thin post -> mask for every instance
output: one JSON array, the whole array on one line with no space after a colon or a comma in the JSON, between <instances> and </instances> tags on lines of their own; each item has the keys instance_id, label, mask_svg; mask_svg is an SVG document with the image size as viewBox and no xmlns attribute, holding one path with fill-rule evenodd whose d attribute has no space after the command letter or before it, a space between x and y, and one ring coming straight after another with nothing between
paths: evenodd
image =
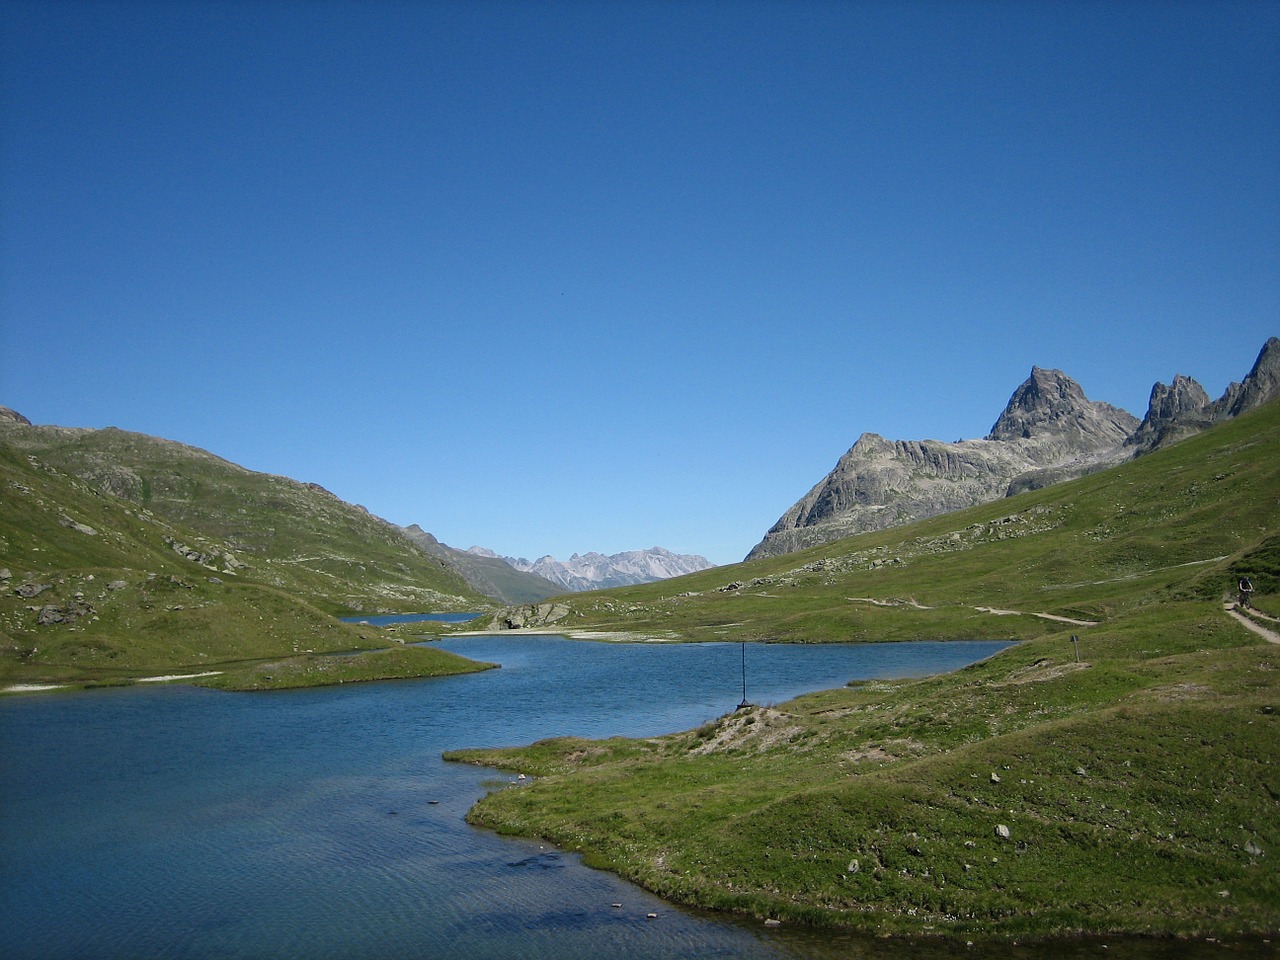
<instances>
[{"instance_id":1,"label":"thin post","mask_svg":"<svg viewBox=\"0 0 1280 960\"><path fill-rule=\"evenodd\" d=\"M1079 639L1078 635L1071 635L1071 641L1074 645L1075 657L1076 662L1080 662L1079 649Z\"/></svg>"},{"instance_id":2,"label":"thin post","mask_svg":"<svg viewBox=\"0 0 1280 960\"><path fill-rule=\"evenodd\" d=\"M746 684L746 672L745 641L741 642L742 664L742 700L737 709L743 709L749 707L750 705L747 699Z\"/></svg>"}]
</instances>

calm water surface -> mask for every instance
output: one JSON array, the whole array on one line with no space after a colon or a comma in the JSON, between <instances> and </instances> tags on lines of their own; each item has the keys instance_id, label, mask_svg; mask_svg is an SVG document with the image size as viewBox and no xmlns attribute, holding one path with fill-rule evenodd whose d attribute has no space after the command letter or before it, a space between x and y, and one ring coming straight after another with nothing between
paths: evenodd
<instances>
[{"instance_id":1,"label":"calm water surface","mask_svg":"<svg viewBox=\"0 0 1280 960\"><path fill-rule=\"evenodd\" d=\"M593 958L931 956L942 954L718 917L673 907L566 854L469 828L462 817L499 774L440 761L441 751L455 747L516 744L552 735L648 735L688 728L731 710L741 697L738 644L658 645L580 643L552 637L451 639L439 645L503 667L479 675L261 694L231 694L178 686L0 698L0 956L11 960L73 958L371 958ZM747 646L749 699L767 704L857 678L908 676L954 669L999 650L1001 643Z\"/></svg>"}]
</instances>

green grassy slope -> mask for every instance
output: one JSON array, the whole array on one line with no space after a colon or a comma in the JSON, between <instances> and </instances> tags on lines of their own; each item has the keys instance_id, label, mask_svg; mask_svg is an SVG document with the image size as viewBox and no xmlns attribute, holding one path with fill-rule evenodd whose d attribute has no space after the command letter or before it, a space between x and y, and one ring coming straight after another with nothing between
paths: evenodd
<instances>
[{"instance_id":1,"label":"green grassy slope","mask_svg":"<svg viewBox=\"0 0 1280 960\"><path fill-rule=\"evenodd\" d=\"M1252 574L1263 610L1276 614L1280 558L1280 404L1274 403L1232 423L1107 473L975 509L782 557L576 601L573 624L720 638L773 637L797 641L1008 636L1026 641L955 675L921 680L866 683L728 715L695 731L642 741L551 740L520 749L461 752L453 756L537 774L531 786L492 793L471 812L474 822L582 850L592 860L677 900L786 920L845 925L873 932L1023 937L1093 932L1224 936L1280 930L1280 710L1280 647L1240 626L1224 609L1223 596L1241 571ZM1094 622L1092 627L1043 619L1035 612ZM978 607L1022 612L997 616Z\"/></svg>"},{"instance_id":2,"label":"green grassy slope","mask_svg":"<svg viewBox=\"0 0 1280 960\"><path fill-rule=\"evenodd\" d=\"M43 466L81 480L97 491L128 501L134 509L194 533L188 548L215 558L209 565L226 570L225 556L246 564L253 579L308 597L327 609L339 611L387 612L467 607L480 599L453 569L436 557L427 556L390 525L318 487L282 477L250 471L201 450L173 442L114 429L92 430L6 425L0 428L0 442Z\"/></svg>"},{"instance_id":3,"label":"green grassy slope","mask_svg":"<svg viewBox=\"0 0 1280 960\"><path fill-rule=\"evenodd\" d=\"M253 473L193 448L115 430L95 431L4 425L0 432L0 566L10 574L0 584L0 682L103 681L151 672L204 672L251 660L323 651L387 646L390 641L379 629L338 623L330 614L349 611L462 609L483 602L437 559L426 556L381 521L323 491L282 478Z\"/></svg>"}]
</instances>

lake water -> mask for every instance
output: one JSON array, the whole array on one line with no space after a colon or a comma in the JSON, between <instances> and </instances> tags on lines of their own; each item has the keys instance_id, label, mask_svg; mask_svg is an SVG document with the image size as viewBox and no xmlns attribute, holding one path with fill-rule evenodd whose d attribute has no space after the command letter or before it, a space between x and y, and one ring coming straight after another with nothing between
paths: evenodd
<instances>
[{"instance_id":1,"label":"lake water","mask_svg":"<svg viewBox=\"0 0 1280 960\"><path fill-rule=\"evenodd\" d=\"M503 669L467 676L269 693L233 694L176 686L0 698L0 956L12 960L96 960L108 958L342 958L346 960L513 958L817 958L872 955L867 941L681 910L552 849L470 828L462 818L499 774L439 760L446 748L524 743L555 734L642 736L689 728L733 709L741 697L741 650L738 644L659 645L582 643L551 637L477 637L446 640L438 645L477 659L500 662ZM748 696L758 704L857 679L949 671L999 650L1001 643L747 646ZM936 956L936 948L897 948L891 956Z\"/></svg>"}]
</instances>

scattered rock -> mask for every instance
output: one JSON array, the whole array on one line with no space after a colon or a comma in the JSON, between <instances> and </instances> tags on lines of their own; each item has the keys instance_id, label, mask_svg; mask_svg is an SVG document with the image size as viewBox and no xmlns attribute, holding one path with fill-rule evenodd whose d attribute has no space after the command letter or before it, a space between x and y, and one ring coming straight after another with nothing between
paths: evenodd
<instances>
[{"instance_id":1,"label":"scattered rock","mask_svg":"<svg viewBox=\"0 0 1280 960\"><path fill-rule=\"evenodd\" d=\"M92 536L97 536L97 530L85 524L80 523L64 515L59 518L60 525L81 533Z\"/></svg>"},{"instance_id":2,"label":"scattered rock","mask_svg":"<svg viewBox=\"0 0 1280 960\"><path fill-rule=\"evenodd\" d=\"M12 575L11 571L7 568L0 568L0 580L7 580L11 579Z\"/></svg>"},{"instance_id":3,"label":"scattered rock","mask_svg":"<svg viewBox=\"0 0 1280 960\"><path fill-rule=\"evenodd\" d=\"M1262 848L1253 841L1249 841L1244 848L1246 853L1247 853L1251 856L1257 857L1262 856L1263 852Z\"/></svg>"},{"instance_id":4,"label":"scattered rock","mask_svg":"<svg viewBox=\"0 0 1280 960\"><path fill-rule=\"evenodd\" d=\"M764 921L765 927L777 927L781 925L781 921L773 918L769 918Z\"/></svg>"},{"instance_id":5,"label":"scattered rock","mask_svg":"<svg viewBox=\"0 0 1280 960\"><path fill-rule=\"evenodd\" d=\"M39 583L28 581L18 586L14 592L19 596L25 598L33 598L38 596L47 590L52 589L53 585L49 583Z\"/></svg>"},{"instance_id":6,"label":"scattered rock","mask_svg":"<svg viewBox=\"0 0 1280 960\"><path fill-rule=\"evenodd\" d=\"M994 831L996 836L1001 839L1008 839L1012 836L1009 827L1003 824L998 824Z\"/></svg>"},{"instance_id":7,"label":"scattered rock","mask_svg":"<svg viewBox=\"0 0 1280 960\"><path fill-rule=\"evenodd\" d=\"M186 559L207 566L212 564L217 559L216 554L203 553L178 541L171 537L166 537L165 541L171 548L175 552Z\"/></svg>"},{"instance_id":8,"label":"scattered rock","mask_svg":"<svg viewBox=\"0 0 1280 960\"><path fill-rule=\"evenodd\" d=\"M860 871L860 863L858 859L853 859L849 862L846 873L855 874Z\"/></svg>"},{"instance_id":9,"label":"scattered rock","mask_svg":"<svg viewBox=\"0 0 1280 960\"><path fill-rule=\"evenodd\" d=\"M1087 770L1081 766L1077 766L1074 771L1076 775L1081 776L1087 776Z\"/></svg>"},{"instance_id":10,"label":"scattered rock","mask_svg":"<svg viewBox=\"0 0 1280 960\"><path fill-rule=\"evenodd\" d=\"M558 603L537 603L509 609L494 619L494 625L501 629L518 629L545 626L556 622L569 615L570 609L567 605Z\"/></svg>"},{"instance_id":11,"label":"scattered rock","mask_svg":"<svg viewBox=\"0 0 1280 960\"><path fill-rule=\"evenodd\" d=\"M47 604L40 609L37 615L37 625L50 625L60 623L71 623L82 616L95 613L95 609L91 605L80 600L74 600L64 605Z\"/></svg>"},{"instance_id":12,"label":"scattered rock","mask_svg":"<svg viewBox=\"0 0 1280 960\"><path fill-rule=\"evenodd\" d=\"M1001 782L1001 777L995 772L990 773L990 783L997 784Z\"/></svg>"},{"instance_id":13,"label":"scattered rock","mask_svg":"<svg viewBox=\"0 0 1280 960\"><path fill-rule=\"evenodd\" d=\"M123 580L116 580L108 583L106 589L110 591L118 591L124 589L128 586L127 581Z\"/></svg>"}]
</instances>

